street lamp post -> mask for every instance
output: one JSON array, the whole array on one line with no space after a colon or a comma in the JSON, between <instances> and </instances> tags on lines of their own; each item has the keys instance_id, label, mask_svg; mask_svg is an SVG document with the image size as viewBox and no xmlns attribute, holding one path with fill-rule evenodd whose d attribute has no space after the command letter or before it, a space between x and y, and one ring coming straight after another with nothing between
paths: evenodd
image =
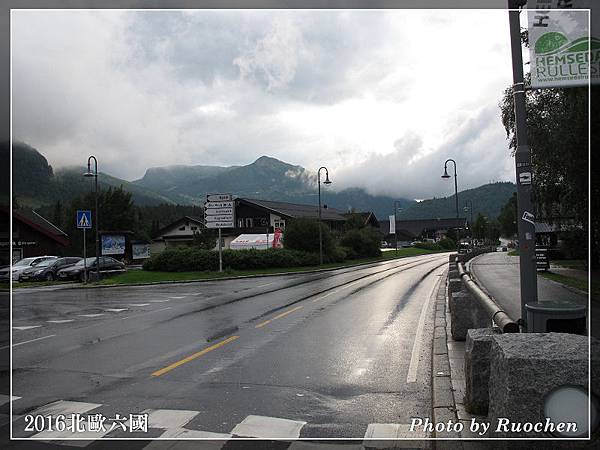
<instances>
[{"instance_id":1,"label":"street lamp post","mask_svg":"<svg viewBox=\"0 0 600 450\"><path fill-rule=\"evenodd\" d=\"M457 178L456 162L452 159L447 159L444 164L444 174L440 177L444 179L449 179L450 177L447 171L447 166L448 162L452 162L454 166L454 174L455 196L455 205L457 224L459 216L458 201ZM460 246L460 232L461 231L457 230L457 253Z\"/></svg>"},{"instance_id":2,"label":"street lamp post","mask_svg":"<svg viewBox=\"0 0 600 450\"><path fill-rule=\"evenodd\" d=\"M321 203L321 192L320 183L321 185L320 177L320 173L323 168L326 174L326 178L324 182L325 185L331 184L328 175L328 170L325 166L318 168L318 197L319 207L318 211L319 229L319 255L320 259L319 260L321 265L323 264L323 260L322 237L322 224Z\"/></svg>"},{"instance_id":3,"label":"street lamp post","mask_svg":"<svg viewBox=\"0 0 600 450\"><path fill-rule=\"evenodd\" d=\"M398 255L398 241L397 237L398 231L396 228L397 221L397 217L398 205L399 201L395 199L394 204L394 222L395 228L394 226L395 232L394 234L395 238L395 246L396 258Z\"/></svg>"},{"instance_id":4,"label":"street lamp post","mask_svg":"<svg viewBox=\"0 0 600 450\"><path fill-rule=\"evenodd\" d=\"M469 211L470 213L470 224L472 228L473 220L473 205L471 200L469 200L465 202L464 212L465 210L465 212Z\"/></svg>"},{"instance_id":5,"label":"street lamp post","mask_svg":"<svg viewBox=\"0 0 600 450\"><path fill-rule=\"evenodd\" d=\"M100 279L99 274L99 223L98 216L99 218L98 207L98 165L97 160L95 156L91 155L88 159L87 164L87 171L83 175L86 177L94 177L95 181L94 195L95 199L95 236L96 258L96 279L99 280ZM91 163L92 159L94 162L94 172L91 171Z\"/></svg>"}]
</instances>

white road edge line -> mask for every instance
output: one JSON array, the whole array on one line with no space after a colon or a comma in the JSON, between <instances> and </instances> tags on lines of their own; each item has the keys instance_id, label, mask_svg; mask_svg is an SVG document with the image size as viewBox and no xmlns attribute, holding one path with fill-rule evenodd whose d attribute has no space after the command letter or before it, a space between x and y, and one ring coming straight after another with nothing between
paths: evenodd
<instances>
[{"instance_id":1,"label":"white road edge line","mask_svg":"<svg viewBox=\"0 0 600 450\"><path fill-rule=\"evenodd\" d=\"M50 335L34 339L17 343L16 344L12 344L12 347L14 347L25 344L41 340L57 336L54 334L52 335ZM0 347L0 351L2 349L8 348L11 346L10 345L6 346Z\"/></svg>"},{"instance_id":2,"label":"white road edge line","mask_svg":"<svg viewBox=\"0 0 600 450\"><path fill-rule=\"evenodd\" d=\"M419 358L423 336L424 326L427 313L431 300L437 289L442 277L438 277L435 282L430 293L427 298L426 302L423 304L417 328L408 371L406 382L409 383L416 383Z\"/></svg>"}]
</instances>

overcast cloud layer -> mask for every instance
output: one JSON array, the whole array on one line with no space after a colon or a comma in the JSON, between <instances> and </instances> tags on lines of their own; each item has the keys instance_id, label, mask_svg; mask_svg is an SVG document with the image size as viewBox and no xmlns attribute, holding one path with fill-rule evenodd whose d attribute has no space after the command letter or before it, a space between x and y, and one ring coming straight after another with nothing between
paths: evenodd
<instances>
[{"instance_id":1,"label":"overcast cloud layer","mask_svg":"<svg viewBox=\"0 0 600 450\"><path fill-rule=\"evenodd\" d=\"M129 180L142 177L147 167L180 164L243 165L265 154L313 170L326 164L334 182L331 188L364 187L371 193L413 198L450 195L454 185L440 179L445 159L454 158L458 164L460 190L497 180L514 180L514 168L497 107L503 91L511 82L507 11L396 11L184 11L180 12L138 11L12 11L13 137L40 149L54 167L84 163L90 153L98 157L101 170Z\"/></svg>"}]
</instances>

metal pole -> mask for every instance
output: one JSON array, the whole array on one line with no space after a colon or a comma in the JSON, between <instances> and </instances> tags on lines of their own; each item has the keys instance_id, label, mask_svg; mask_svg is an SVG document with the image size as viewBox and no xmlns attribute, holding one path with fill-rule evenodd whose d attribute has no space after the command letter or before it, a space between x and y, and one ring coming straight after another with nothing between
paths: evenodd
<instances>
[{"instance_id":1,"label":"metal pole","mask_svg":"<svg viewBox=\"0 0 600 450\"><path fill-rule=\"evenodd\" d=\"M394 225L395 233L394 232L395 240L395 249L396 257L398 257L398 241L397 237L398 231L396 228L397 222L397 209L398 200L394 201L394 221L395 221Z\"/></svg>"},{"instance_id":2,"label":"metal pole","mask_svg":"<svg viewBox=\"0 0 600 450\"><path fill-rule=\"evenodd\" d=\"M457 176L456 165L455 161L451 161L454 163L454 175L455 181L454 179L455 189L455 204L456 216L457 220L459 218L458 199L457 180Z\"/></svg>"},{"instance_id":3,"label":"metal pole","mask_svg":"<svg viewBox=\"0 0 600 450\"><path fill-rule=\"evenodd\" d=\"M529 302L537 302L537 274L535 256L535 227L534 204L532 200L532 185L520 183L522 173L529 174L522 179L530 180L532 171L531 162L531 156L527 138L526 105L521 46L519 17L520 11L516 10L522 2L518 0L508 0L508 6L514 11L509 11L509 20L511 44L513 79L513 94L515 118L515 134L517 145L515 156L515 161L517 189L519 250L520 270L521 320L523 331L527 329L525 304Z\"/></svg>"},{"instance_id":4,"label":"metal pole","mask_svg":"<svg viewBox=\"0 0 600 450\"><path fill-rule=\"evenodd\" d=\"M318 174L318 200L319 206L318 212L319 230L319 257L320 265L324 264L323 263L322 237L322 226L321 205L321 201L320 178L320 170L322 169L319 169Z\"/></svg>"},{"instance_id":5,"label":"metal pole","mask_svg":"<svg viewBox=\"0 0 600 450\"><path fill-rule=\"evenodd\" d=\"M223 272L222 265L222 237L221 228L218 228L218 239L219 259L219 272Z\"/></svg>"},{"instance_id":6,"label":"metal pole","mask_svg":"<svg viewBox=\"0 0 600 450\"><path fill-rule=\"evenodd\" d=\"M83 248L84 268L84 284L87 284L87 271L86 252L86 228L83 228Z\"/></svg>"},{"instance_id":7,"label":"metal pole","mask_svg":"<svg viewBox=\"0 0 600 450\"><path fill-rule=\"evenodd\" d=\"M98 216L99 218L98 205L98 173L97 162L94 157L95 165L95 204L96 226L95 231L96 231L95 235L96 247L96 280L98 281L100 280L99 269L100 269L99 262L100 247L99 240L99 221Z\"/></svg>"}]
</instances>

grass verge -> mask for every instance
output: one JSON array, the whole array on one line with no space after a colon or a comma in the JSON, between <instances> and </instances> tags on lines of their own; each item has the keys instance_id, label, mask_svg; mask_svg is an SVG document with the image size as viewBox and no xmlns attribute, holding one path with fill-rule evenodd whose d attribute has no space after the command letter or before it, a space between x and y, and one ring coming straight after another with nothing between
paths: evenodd
<instances>
[{"instance_id":1,"label":"grass verge","mask_svg":"<svg viewBox=\"0 0 600 450\"><path fill-rule=\"evenodd\" d=\"M379 257L366 258L348 261L341 263L335 263L325 264L321 266L308 266L288 268L275 268L256 270L226 270L222 273L216 272L167 272L136 270L131 270L119 275L90 284L91 286L98 285L121 285L167 281L187 281L211 279L216 279L228 277L259 275L267 275L284 272L289 273L320 269L332 269L345 267L358 264L377 262L400 258L445 252L447 251L436 251L414 248L403 248L398 250L397 256L395 250L386 251Z\"/></svg>"},{"instance_id":2,"label":"grass verge","mask_svg":"<svg viewBox=\"0 0 600 450\"><path fill-rule=\"evenodd\" d=\"M588 280L584 280L577 278L567 276L551 272L538 272L538 275L551 280L555 281L564 285L572 287L588 293Z\"/></svg>"}]
</instances>

